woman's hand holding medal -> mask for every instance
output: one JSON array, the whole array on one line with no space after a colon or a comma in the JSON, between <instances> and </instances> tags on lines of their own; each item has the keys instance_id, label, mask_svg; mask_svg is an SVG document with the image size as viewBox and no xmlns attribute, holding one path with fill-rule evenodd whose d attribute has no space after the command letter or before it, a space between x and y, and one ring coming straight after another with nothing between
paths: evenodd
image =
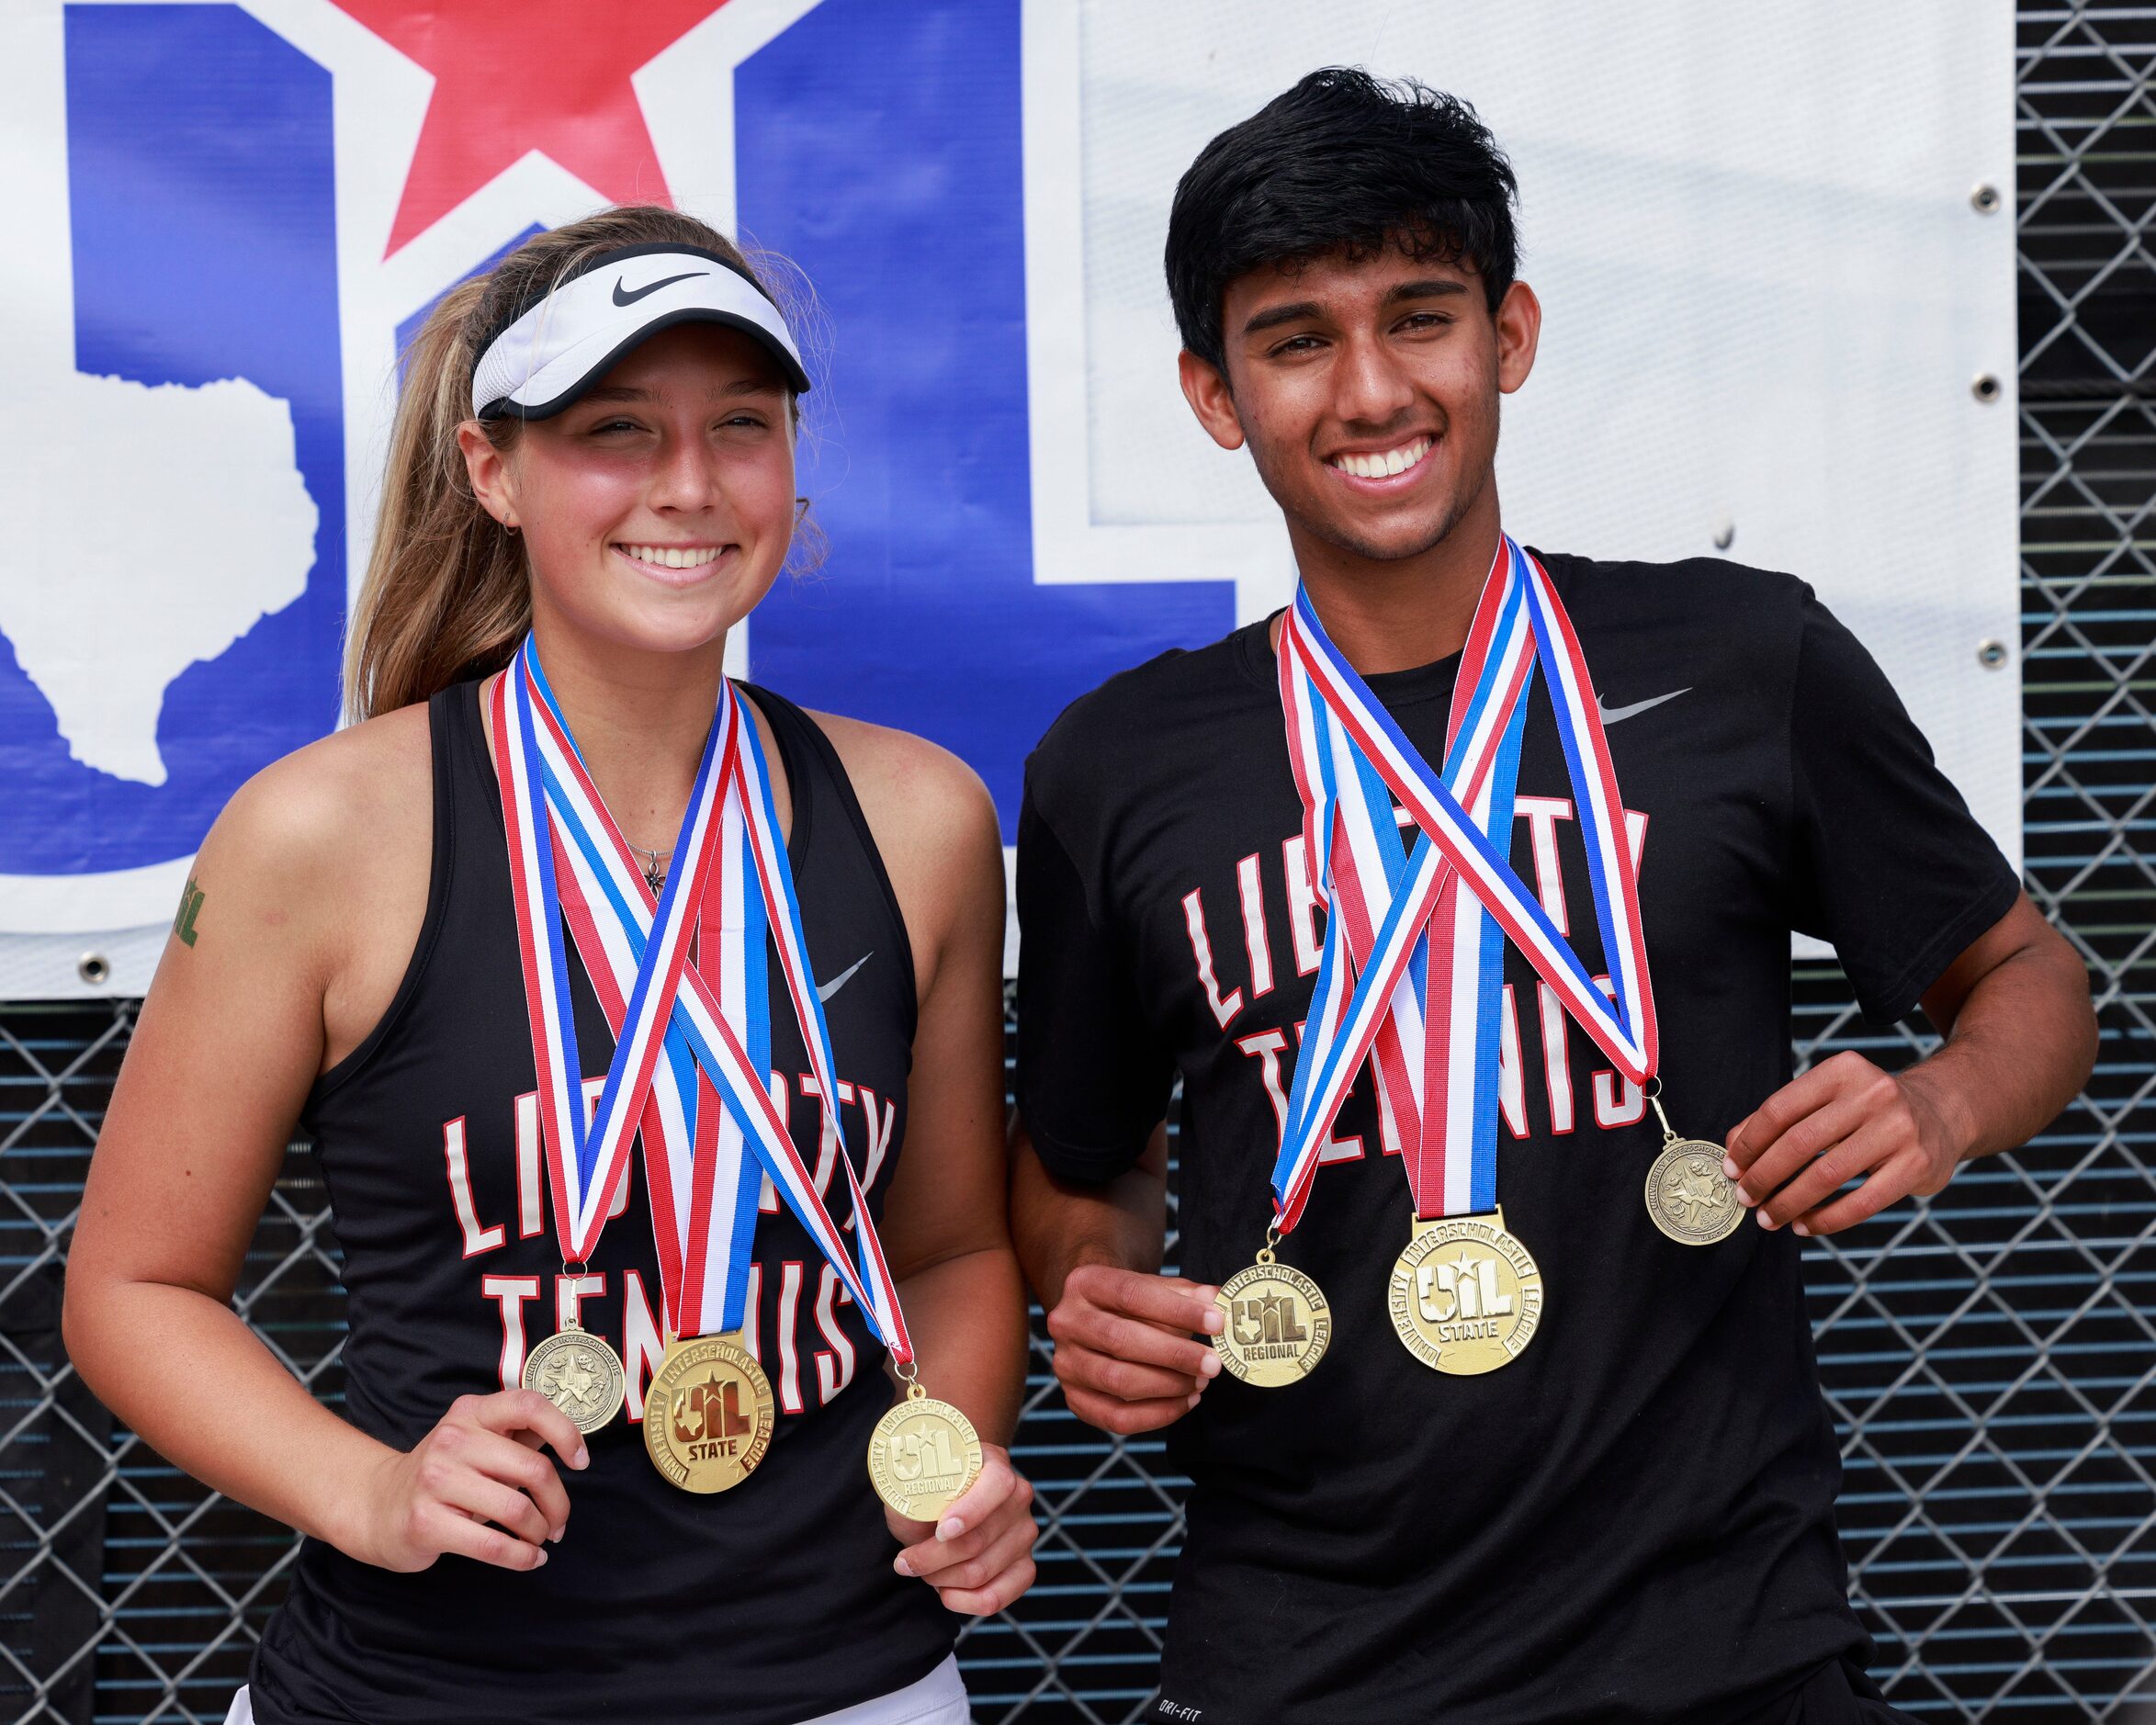
<instances>
[{"instance_id":1,"label":"woman's hand holding medal","mask_svg":"<svg viewBox=\"0 0 2156 1725\"><path fill-rule=\"evenodd\" d=\"M584 1437L564 1413L537 1392L521 1389L457 1398L434 1428L409 1452L388 1451L356 1499L356 1525L335 1543L349 1556L381 1568L408 1573L428 1569L444 1554L457 1554L508 1570L533 1570L547 1562L547 1544L561 1538L570 1508L554 1463L537 1451L548 1446L574 1470L589 1461Z\"/></svg>"},{"instance_id":2,"label":"woman's hand holding medal","mask_svg":"<svg viewBox=\"0 0 2156 1725\"><path fill-rule=\"evenodd\" d=\"M1005 1447L982 1442L980 1474L936 1523L909 1519L886 1505L886 1522L903 1548L893 1565L900 1574L918 1576L935 1587L947 1608L965 1615L991 1616L1008 1607L1032 1584L1036 1570L1031 1552L1038 1531L1030 1510L1033 1494L1031 1484L1014 1470Z\"/></svg>"}]
</instances>

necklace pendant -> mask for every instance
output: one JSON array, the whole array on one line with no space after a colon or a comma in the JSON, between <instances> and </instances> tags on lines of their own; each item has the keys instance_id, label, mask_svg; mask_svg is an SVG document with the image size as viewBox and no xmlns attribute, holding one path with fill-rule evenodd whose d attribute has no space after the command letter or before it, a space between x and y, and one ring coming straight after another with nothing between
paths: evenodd
<instances>
[{"instance_id":1,"label":"necklace pendant","mask_svg":"<svg viewBox=\"0 0 2156 1725\"><path fill-rule=\"evenodd\" d=\"M775 1404L769 1380L737 1332L679 1339L670 1346L647 1391L642 1426L646 1449L655 1468L672 1484L693 1494L708 1494L731 1489L745 1481L765 1456L775 1426Z\"/></svg>"},{"instance_id":2,"label":"necklace pendant","mask_svg":"<svg viewBox=\"0 0 2156 1725\"><path fill-rule=\"evenodd\" d=\"M879 1497L900 1516L917 1521L936 1521L980 1476L982 1459L977 1432L965 1414L954 1405L929 1396L917 1379L909 1384L905 1397L886 1412L871 1433L867 1461L871 1482Z\"/></svg>"}]
</instances>

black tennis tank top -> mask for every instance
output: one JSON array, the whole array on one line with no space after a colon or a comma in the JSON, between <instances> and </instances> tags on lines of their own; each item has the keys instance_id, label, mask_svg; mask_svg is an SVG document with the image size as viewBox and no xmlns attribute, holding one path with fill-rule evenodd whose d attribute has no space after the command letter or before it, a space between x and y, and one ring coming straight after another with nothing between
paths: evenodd
<instances>
[{"instance_id":1,"label":"black tennis tank top","mask_svg":"<svg viewBox=\"0 0 2156 1725\"><path fill-rule=\"evenodd\" d=\"M864 1471L869 1432L891 1398L881 1350L799 1223L779 1203L758 1220L749 1325L780 1410L773 1442L756 1473L733 1491L700 1497L672 1487L647 1460L638 1425L620 1416L591 1439L588 1470L559 1469L572 1506L565 1536L538 1571L514 1573L451 1555L418 1574L394 1574L305 1540L288 1599L268 1623L251 1671L253 1708L262 1722L708 1720L787 1725L915 1682L950 1652L956 1624L924 1584L894 1573L895 1546ZM423 928L394 1002L366 1041L317 1084L303 1112L327 1181L349 1301L345 1416L399 1450L414 1446L458 1395L516 1385L525 1347L554 1332L563 1280L547 1198L500 798L483 740L475 682L433 698L433 871ZM842 1224L847 1201L827 1112L832 1109L878 1215L902 1144L916 1001L910 947L891 886L841 762L816 724L781 697L749 689L774 732L794 805L789 846L812 967L826 1000L840 1095L822 1098L772 958L773 1087L784 1086L790 1127ZM661 1350L660 1283L640 1162L622 1212L606 1227L581 1290L581 1320L622 1353L637 1407ZM572 956L577 1034L588 1082L602 1080L614 1041L589 982Z\"/></svg>"}]
</instances>

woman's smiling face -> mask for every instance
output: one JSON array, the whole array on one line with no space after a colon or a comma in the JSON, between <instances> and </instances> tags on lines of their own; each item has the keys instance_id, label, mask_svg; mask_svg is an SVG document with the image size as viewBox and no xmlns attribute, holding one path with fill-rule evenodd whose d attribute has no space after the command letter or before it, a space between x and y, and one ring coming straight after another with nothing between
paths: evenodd
<instances>
[{"instance_id":1,"label":"woman's smiling face","mask_svg":"<svg viewBox=\"0 0 2156 1725\"><path fill-rule=\"evenodd\" d=\"M659 333L621 358L580 400L559 415L527 423L508 451L494 451L473 423L462 440L475 489L495 515L520 530L527 548L535 623L552 615L581 634L649 651L684 651L705 646L750 613L770 589L786 558L796 511L791 394L774 362L756 340L722 325L692 322Z\"/></svg>"}]
</instances>

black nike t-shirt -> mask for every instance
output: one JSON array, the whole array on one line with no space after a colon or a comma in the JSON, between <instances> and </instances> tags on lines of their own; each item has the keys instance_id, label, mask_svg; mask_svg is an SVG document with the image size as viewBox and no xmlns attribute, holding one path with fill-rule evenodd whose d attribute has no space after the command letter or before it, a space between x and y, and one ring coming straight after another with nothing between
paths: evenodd
<instances>
[{"instance_id":1,"label":"black nike t-shirt","mask_svg":"<svg viewBox=\"0 0 2156 1725\"><path fill-rule=\"evenodd\" d=\"M1544 1275L1541 1325L1518 1359L1481 1378L1443 1377L1407 1354L1388 1321L1385 1286L1412 1220L1401 1159L1383 1145L1367 1065L1338 1118L1302 1222L1280 1255L1319 1282L1334 1313L1330 1349L1307 1381L1267 1391L1222 1376L1169 1434L1170 1455L1193 1479L1155 1719L1200 1725L1733 1720L1767 1705L1836 1657L1867 1657L1833 1518L1838 1450L1818 1385L1794 1237L1748 1223L1711 1248L1676 1245L1652 1225L1642 1188L1662 1137L1642 1096L1610 1069L1517 951L1507 951L1501 1028L1498 1202ZM1640 865L1642 911L1660 1020L1665 1102L1679 1133L1716 1141L1790 1076L1789 930L1831 941L1870 1018L1900 1019L1967 945L2010 909L2019 883L1943 774L1879 668L1800 581L1719 562L1616 564L1543 558L1576 627L1598 695ZM1100 1182L1132 1165L1183 1077L1180 1175L1182 1272L1215 1284L1251 1261L1271 1213L1268 1183L1324 926L1307 872L1266 625L1121 674L1067 710L1029 761L1018 861L1020 1099L1037 1153L1062 1178ZM1511 861L1595 974L1605 967L1555 716L1538 672L1526 728ZM1367 681L1427 759L1440 760L1456 660Z\"/></svg>"}]
</instances>

